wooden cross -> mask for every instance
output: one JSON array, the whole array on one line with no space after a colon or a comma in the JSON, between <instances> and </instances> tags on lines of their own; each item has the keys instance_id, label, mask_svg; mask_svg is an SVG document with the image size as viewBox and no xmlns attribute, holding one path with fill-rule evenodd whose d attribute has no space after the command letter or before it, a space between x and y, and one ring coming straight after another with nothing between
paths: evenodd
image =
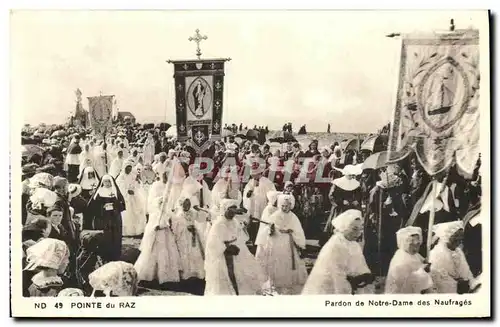
<instances>
[{"instance_id":1,"label":"wooden cross","mask_svg":"<svg viewBox=\"0 0 500 327\"><path fill-rule=\"evenodd\" d=\"M197 45L197 50L196 54L198 58L199 61L201 56L200 42L203 40L207 40L207 36L204 36L200 35L199 30L200 29L196 29L195 33L196 32L195 36L191 37L189 37L188 41L195 41Z\"/></svg>"}]
</instances>

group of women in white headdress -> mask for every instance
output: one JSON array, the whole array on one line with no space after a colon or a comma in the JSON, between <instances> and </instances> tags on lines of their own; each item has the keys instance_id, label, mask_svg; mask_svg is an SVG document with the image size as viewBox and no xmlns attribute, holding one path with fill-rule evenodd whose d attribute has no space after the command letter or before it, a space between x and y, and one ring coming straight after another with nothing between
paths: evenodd
<instances>
[{"instance_id":1,"label":"group of women in white headdress","mask_svg":"<svg viewBox=\"0 0 500 327\"><path fill-rule=\"evenodd\" d=\"M141 247L141 255L135 265L140 280L158 279L161 283L192 278L206 279L206 295L224 294L229 295L255 294L267 289L282 294L357 294L375 293L376 278L367 265L360 241L364 226L361 210L349 209L332 219L334 233L322 249L309 276L302 255L306 247L306 241L300 221L291 211L295 202L292 195L270 190L267 194L267 205L262 212L259 229L255 243L257 250L254 257L247 248L248 234L245 229L249 216L238 212L243 198L228 175L218 181L209 196L203 192L210 192L207 187L191 175L181 161L176 161L167 177L153 184L148 202L150 218ZM463 223L457 222L438 224L434 227L436 244L426 261L419 253L422 242L422 230L417 227L402 228L396 234L398 249L391 261L385 285L385 293L445 293L470 292L479 285L478 279L473 278L460 246ZM209 206L200 201L200 196L211 201Z\"/></svg>"},{"instance_id":2,"label":"group of women in white headdress","mask_svg":"<svg viewBox=\"0 0 500 327\"><path fill-rule=\"evenodd\" d=\"M27 249L27 263L24 270L37 272L32 278L29 288L29 296L34 297L50 297L85 296L84 291L77 288L66 288L63 279L61 278L69 263L70 252L68 246L62 241L50 238L45 238ZM89 276L89 284L92 290L92 294L86 294L94 297L99 291L106 296L133 296L137 294L137 289L138 283L137 274L132 264L120 261L112 261L104 265L92 272Z\"/></svg>"},{"instance_id":3,"label":"group of women in white headdress","mask_svg":"<svg viewBox=\"0 0 500 327\"><path fill-rule=\"evenodd\" d=\"M465 293L472 292L480 286L479 278L474 278L468 265L461 247L464 226L462 221L455 221L446 223L436 224L433 229L435 245L430 252L428 260L424 259L419 253L422 242L422 230L418 227L410 226L400 229L396 234L398 249L391 260L387 276L385 280L385 293L411 294L438 293ZM363 221L361 211L351 208L335 218L332 222L335 228L335 233L321 250L302 293L307 294L351 294L374 293L374 276L368 267L360 244L358 239L363 230Z\"/></svg>"},{"instance_id":4,"label":"group of women in white headdress","mask_svg":"<svg viewBox=\"0 0 500 327\"><path fill-rule=\"evenodd\" d=\"M206 230L207 221L210 217L210 191L205 183L196 179L192 174L188 174L186 167L179 159L175 159L170 170L162 172L161 179L153 183L148 197L147 206L149 218L140 247L141 253L135 264L140 280L148 281L157 280L161 283L170 282L176 282L193 278L204 279L205 275L204 269Z\"/></svg>"}]
</instances>

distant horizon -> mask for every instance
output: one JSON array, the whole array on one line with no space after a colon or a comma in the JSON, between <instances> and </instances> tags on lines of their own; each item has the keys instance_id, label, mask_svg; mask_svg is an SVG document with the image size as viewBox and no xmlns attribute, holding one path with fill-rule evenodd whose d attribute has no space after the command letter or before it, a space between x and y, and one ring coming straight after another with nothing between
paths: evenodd
<instances>
[{"instance_id":1,"label":"distant horizon","mask_svg":"<svg viewBox=\"0 0 500 327\"><path fill-rule=\"evenodd\" d=\"M102 11L80 10L65 11L45 10L12 10L10 16L10 84L11 111L23 114L26 123L62 123L75 109L75 92L78 87L82 91L83 107L88 110L87 97L101 94L116 95L119 110L132 112L140 122L175 121L175 93L172 66L167 59L194 58L196 45L188 40L197 28L209 38L201 43L202 58L232 57L225 67L223 122L244 122L249 126L266 124L272 129L281 129L282 122L289 121L297 128L305 123L309 131L326 131L329 122L333 131L341 129L349 133L374 133L391 120L397 94L401 45L401 38L386 38L389 33L426 32L447 29L450 17L454 18L458 28L467 28L482 20L485 11L218 11Z\"/></svg>"},{"instance_id":2,"label":"distant horizon","mask_svg":"<svg viewBox=\"0 0 500 327\"><path fill-rule=\"evenodd\" d=\"M338 134L373 134L377 133L381 130L384 124L375 130L371 131L357 132L347 131L338 131L331 129L331 134L337 133ZM33 127L37 126L41 124L50 125L62 125L66 123L66 121L62 121L60 122L56 122L50 123L44 122L32 123L26 122L23 124L27 124ZM142 125L150 123L154 123L155 124L164 122L171 124L171 122L167 121L162 121L158 119L156 120L151 119L143 121L136 118L136 121ZM327 124L325 127L324 131L313 130L309 130L306 123L306 129L307 133L323 133L327 134ZM286 123L282 122L281 127L272 128L268 125L269 130L273 132L282 130L282 126ZM292 122L293 132L296 134L302 125L294 125ZM248 124L243 124L243 127L247 126L251 130L255 124L252 125ZM227 122L228 126L234 122ZM266 126L265 124L261 125L265 128ZM238 128L240 123L237 123ZM131 113L135 116L135 115L132 111ZM258 123L257 126L261 126ZM223 125L227 123L224 122Z\"/></svg>"}]
</instances>

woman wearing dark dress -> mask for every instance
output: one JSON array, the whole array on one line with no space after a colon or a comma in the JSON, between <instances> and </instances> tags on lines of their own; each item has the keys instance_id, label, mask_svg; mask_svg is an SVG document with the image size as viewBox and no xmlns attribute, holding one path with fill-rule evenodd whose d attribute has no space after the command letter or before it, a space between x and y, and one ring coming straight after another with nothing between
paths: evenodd
<instances>
[{"instance_id":1,"label":"woman wearing dark dress","mask_svg":"<svg viewBox=\"0 0 500 327\"><path fill-rule=\"evenodd\" d=\"M318 144L319 144L317 139L315 139L309 144L308 148L310 148L305 152L304 156L308 158L311 158L315 156L320 154L320 152L318 149Z\"/></svg>"},{"instance_id":2,"label":"woman wearing dark dress","mask_svg":"<svg viewBox=\"0 0 500 327\"><path fill-rule=\"evenodd\" d=\"M356 180L356 176L362 173L357 168L351 165L347 165L344 169L333 168L341 172L345 176L333 180L329 195L332 206L328 219L323 230L323 234L322 243L326 242L332 234L333 230L331 222L335 217L349 209L354 209L361 210L361 198L362 200L361 184Z\"/></svg>"},{"instance_id":3,"label":"woman wearing dark dress","mask_svg":"<svg viewBox=\"0 0 500 327\"><path fill-rule=\"evenodd\" d=\"M113 177L105 174L102 178L99 186L89 203L83 219L83 230L103 230L103 241L100 248L99 254L102 258L104 262L116 261L120 259L122 242L122 218L121 214L125 209L125 201Z\"/></svg>"}]
</instances>

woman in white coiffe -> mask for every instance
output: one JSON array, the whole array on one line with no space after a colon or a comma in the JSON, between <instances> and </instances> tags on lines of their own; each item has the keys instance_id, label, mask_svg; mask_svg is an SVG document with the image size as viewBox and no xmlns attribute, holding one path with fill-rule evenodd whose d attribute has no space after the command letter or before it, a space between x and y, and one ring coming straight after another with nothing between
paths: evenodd
<instances>
[{"instance_id":1,"label":"woman in white coiffe","mask_svg":"<svg viewBox=\"0 0 500 327\"><path fill-rule=\"evenodd\" d=\"M179 252L181 267L181 279L186 280L192 278L204 279L205 275L204 264L205 254L204 243L201 241L204 233L204 226L205 216L199 215L199 209L197 210L192 207L189 194L184 194L179 197L178 206L175 212L172 216L172 222L171 226Z\"/></svg>"},{"instance_id":2,"label":"woman in white coiffe","mask_svg":"<svg viewBox=\"0 0 500 327\"><path fill-rule=\"evenodd\" d=\"M317 294L365 294L373 293L373 288L371 285L374 279L368 267L361 247L357 240L363 232L363 220L361 211L354 209L350 209L341 214L334 219L332 223L335 228L335 232L323 247L320 252L314 266L302 291L302 294L312 295Z\"/></svg>"},{"instance_id":3,"label":"woman in white coiffe","mask_svg":"<svg viewBox=\"0 0 500 327\"><path fill-rule=\"evenodd\" d=\"M144 235L139 248L141 252L134 266L139 276L139 280L150 281L156 280L161 284L168 282L179 282L181 267L179 253L172 229L172 213L166 214L164 191L166 184L166 175L165 173L161 181L155 182L150 193L148 208L149 214L149 219L145 229Z\"/></svg>"},{"instance_id":4,"label":"woman in white coiffe","mask_svg":"<svg viewBox=\"0 0 500 327\"><path fill-rule=\"evenodd\" d=\"M434 237L438 239L436 246L430 252L429 258L431 274L437 293L460 294L473 292L479 285L479 280L474 279L461 247L463 239L464 226L462 221L451 222L438 224L433 227Z\"/></svg>"},{"instance_id":5,"label":"woman in white coiffe","mask_svg":"<svg viewBox=\"0 0 500 327\"><path fill-rule=\"evenodd\" d=\"M298 218L291 210L293 196L283 194L278 196L278 210L269 217L268 221L270 225L263 226L263 230L268 236L264 242L260 242L259 248L256 257L263 267L271 287L275 288L279 294L299 294L307 278L307 273L304 261L300 258L300 251L304 250L306 246L306 241L303 229Z\"/></svg>"},{"instance_id":6,"label":"woman in white coiffe","mask_svg":"<svg viewBox=\"0 0 500 327\"><path fill-rule=\"evenodd\" d=\"M144 200L140 193L140 184L137 179L137 171L133 168L133 164L130 162L125 162L122 171L116 181L119 188L125 199L126 209L122 216L123 220L123 236L137 236L143 234L146 223L145 208L143 202Z\"/></svg>"},{"instance_id":7,"label":"woman in white coiffe","mask_svg":"<svg viewBox=\"0 0 500 327\"><path fill-rule=\"evenodd\" d=\"M228 199L233 200L237 208L239 208L241 204L242 199L240 191L236 189L232 189L229 183L228 188L224 191L219 193L218 195L214 195L214 191L212 188L212 199L216 199L215 202L212 202L212 206L209 211L209 213L205 229L205 239L207 239L208 235L213 224L217 220L224 216L223 212L221 212L221 205L222 201Z\"/></svg>"},{"instance_id":8,"label":"woman in white coiffe","mask_svg":"<svg viewBox=\"0 0 500 327\"><path fill-rule=\"evenodd\" d=\"M389 267L388 274L385 283L385 293L398 294L417 294L430 293L434 292L432 279L429 273L429 266L424 259L419 253L422 242L422 231L420 227L409 226L399 230L396 234L398 249L391 260Z\"/></svg>"},{"instance_id":9,"label":"woman in white coiffe","mask_svg":"<svg viewBox=\"0 0 500 327\"><path fill-rule=\"evenodd\" d=\"M231 199L223 199L220 204L221 217L215 219L207 239L205 265L205 277L206 283L204 295L255 295L262 291L262 288L265 282L265 276L259 264L246 245L248 237L244 232L240 223L234 219L239 202Z\"/></svg>"}]
</instances>

